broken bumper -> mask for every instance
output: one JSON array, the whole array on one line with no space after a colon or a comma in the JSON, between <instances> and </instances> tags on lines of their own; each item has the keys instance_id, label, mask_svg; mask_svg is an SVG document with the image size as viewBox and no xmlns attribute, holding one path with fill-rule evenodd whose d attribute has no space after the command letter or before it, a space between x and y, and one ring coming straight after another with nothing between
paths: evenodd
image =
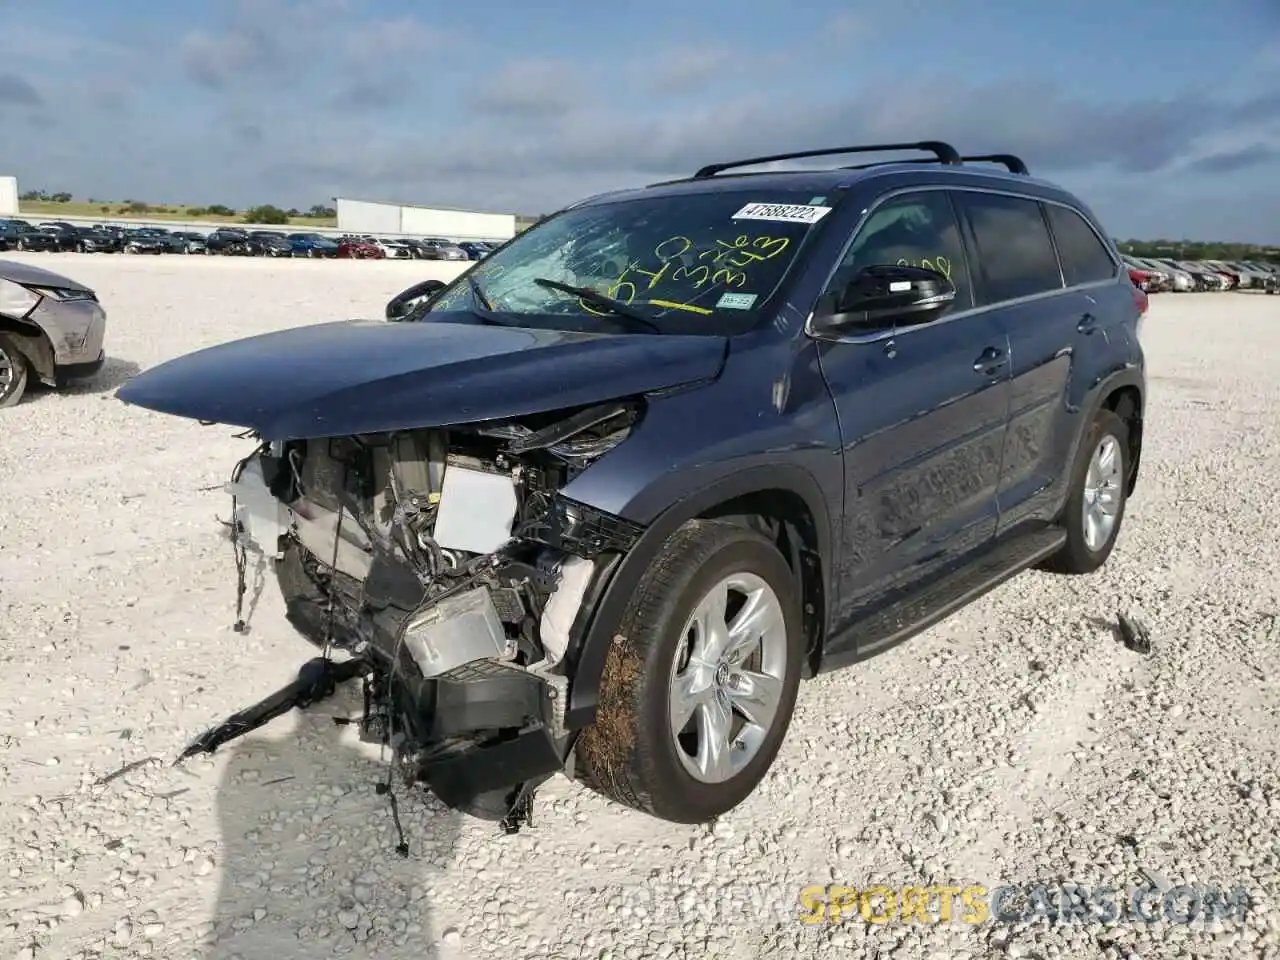
<instances>
[{"instance_id":1,"label":"broken bumper","mask_svg":"<svg viewBox=\"0 0 1280 960\"><path fill-rule=\"evenodd\" d=\"M196 737L179 756L178 762L202 753L209 753L291 711L313 705L333 695L341 683L363 677L366 710L358 722L362 739L387 744L395 727L392 714L376 709L379 688L387 689L399 715L416 718L420 726L414 732L439 748L408 766L408 783L422 783L446 805L481 819L500 821L508 832L515 832L529 817L533 789L564 767L564 743L552 733L560 707L558 689L523 670L480 660L433 680L390 677L374 663L358 658L337 662L322 657L305 663L294 681L257 703L242 710ZM470 739L479 730L503 730L505 734L483 743Z\"/></svg>"}]
</instances>

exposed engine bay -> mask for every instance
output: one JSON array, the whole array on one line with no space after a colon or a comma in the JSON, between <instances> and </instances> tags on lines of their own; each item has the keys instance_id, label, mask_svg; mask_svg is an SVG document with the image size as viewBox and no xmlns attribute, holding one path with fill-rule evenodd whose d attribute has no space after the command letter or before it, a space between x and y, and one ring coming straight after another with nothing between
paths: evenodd
<instances>
[{"instance_id":1,"label":"exposed engine bay","mask_svg":"<svg viewBox=\"0 0 1280 960\"><path fill-rule=\"evenodd\" d=\"M455 428L266 443L237 466L231 483L240 608L245 592L246 557L250 551L273 560L291 624L322 651L291 686L206 733L186 753L206 752L288 710L324 698L344 679L362 678L364 699L361 736L386 748L405 783L422 782L449 807L517 829L528 816L533 790L569 763L573 740L563 723L568 688L571 632L593 577L609 555L625 554L642 531L628 522L561 497L561 488L629 435L641 413L634 403L615 402L567 412Z\"/></svg>"}]
</instances>

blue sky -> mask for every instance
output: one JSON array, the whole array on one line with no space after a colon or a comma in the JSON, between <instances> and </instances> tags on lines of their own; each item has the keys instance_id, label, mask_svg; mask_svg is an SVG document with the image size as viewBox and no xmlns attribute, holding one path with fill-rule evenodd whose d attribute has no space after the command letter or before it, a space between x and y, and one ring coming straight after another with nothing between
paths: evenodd
<instances>
[{"instance_id":1,"label":"blue sky","mask_svg":"<svg viewBox=\"0 0 1280 960\"><path fill-rule=\"evenodd\" d=\"M876 3L654 0L644 5L571 0L540 4L511 0L439 4L408 0L0 0L0 172L16 174L23 189L67 190L78 196L203 204L309 206L337 195L530 213L548 211L585 194L684 174L707 162L792 149L942 137L968 152L1016 151L1039 173L1081 193L1117 236L1217 238L1280 243L1280 6L1273 0L1161 3L1150 0L1075 0L1041 5L1010 0L898 0Z\"/></svg>"}]
</instances>

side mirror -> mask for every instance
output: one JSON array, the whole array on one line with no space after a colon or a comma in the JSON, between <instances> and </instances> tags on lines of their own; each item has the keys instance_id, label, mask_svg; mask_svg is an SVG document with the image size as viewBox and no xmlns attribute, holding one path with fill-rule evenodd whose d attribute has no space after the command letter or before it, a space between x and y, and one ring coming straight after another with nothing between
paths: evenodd
<instances>
[{"instance_id":1,"label":"side mirror","mask_svg":"<svg viewBox=\"0 0 1280 960\"><path fill-rule=\"evenodd\" d=\"M865 268L842 290L830 295L830 300L819 307L815 319L823 329L843 331L876 330L897 324L910 325L931 322L945 313L954 303L956 292L954 285L940 272L924 267L890 265L873 265Z\"/></svg>"},{"instance_id":2,"label":"side mirror","mask_svg":"<svg viewBox=\"0 0 1280 960\"><path fill-rule=\"evenodd\" d=\"M386 308L386 319L393 322L400 321L410 314L414 308L436 294L448 285L442 281L434 279L423 281L408 288L388 301Z\"/></svg>"}]
</instances>

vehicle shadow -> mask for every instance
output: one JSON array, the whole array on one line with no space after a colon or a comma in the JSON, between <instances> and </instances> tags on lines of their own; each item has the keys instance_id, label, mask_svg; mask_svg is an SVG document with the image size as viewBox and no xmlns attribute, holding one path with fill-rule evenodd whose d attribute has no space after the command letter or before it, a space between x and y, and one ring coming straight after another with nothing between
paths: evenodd
<instances>
[{"instance_id":1,"label":"vehicle shadow","mask_svg":"<svg viewBox=\"0 0 1280 960\"><path fill-rule=\"evenodd\" d=\"M331 699L290 715L297 728L282 737L266 728L222 748L227 757L216 798L221 844L212 857L222 876L212 919L213 929L204 933L200 955L215 960L299 960L332 955L378 958L438 958L448 954L436 945L443 934L432 915L432 891L444 870L454 861L461 820L420 789L396 784L394 792L409 852L405 857L396 850L401 841L388 796L377 793L377 784L386 783L389 765L375 747L359 742L356 724L339 725L333 718L358 718L363 701L357 684L347 684Z\"/></svg>"},{"instance_id":2,"label":"vehicle shadow","mask_svg":"<svg viewBox=\"0 0 1280 960\"><path fill-rule=\"evenodd\" d=\"M83 396L110 392L120 387L142 371L140 365L133 361L109 356L100 370L91 376L69 381L63 387L55 389L40 383L32 376L22 403L37 401L45 394Z\"/></svg>"}]
</instances>

